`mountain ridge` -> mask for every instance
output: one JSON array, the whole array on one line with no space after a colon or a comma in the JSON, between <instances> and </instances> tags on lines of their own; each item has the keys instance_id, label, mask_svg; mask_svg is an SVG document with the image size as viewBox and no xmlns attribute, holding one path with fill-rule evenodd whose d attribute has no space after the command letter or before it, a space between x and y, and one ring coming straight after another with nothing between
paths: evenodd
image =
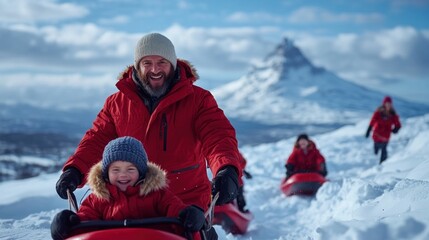
<instances>
[{"instance_id":1,"label":"mountain ridge","mask_svg":"<svg viewBox=\"0 0 429 240\"><path fill-rule=\"evenodd\" d=\"M386 94L372 90L340 78L336 74L325 69L314 65L291 40L285 38L274 50L267 54L263 62L254 65L249 72L237 80L217 88L212 91L218 103L229 117L254 121L270 125L275 124L288 124L300 122L306 124L326 124L333 123L350 124L368 117L381 102ZM411 103L393 95L394 105L400 116L407 117L419 115L429 111L429 106L418 103Z\"/></svg>"}]
</instances>

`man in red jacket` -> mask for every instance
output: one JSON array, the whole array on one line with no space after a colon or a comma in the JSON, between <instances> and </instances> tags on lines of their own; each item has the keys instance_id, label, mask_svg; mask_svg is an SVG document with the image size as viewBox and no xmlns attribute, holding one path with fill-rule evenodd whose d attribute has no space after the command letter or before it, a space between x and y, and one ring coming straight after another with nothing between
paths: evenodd
<instances>
[{"instance_id":1,"label":"man in red jacket","mask_svg":"<svg viewBox=\"0 0 429 240\"><path fill-rule=\"evenodd\" d=\"M377 156L379 150L381 150L380 164L387 159L387 147L390 137L392 131L395 135L401 127L401 124L399 120L399 117L393 107L391 97L387 96L383 100L382 106L378 107L374 113L371 119L366 133L366 137L368 138L372 129L374 130L372 136L374 143L374 152Z\"/></svg>"},{"instance_id":2,"label":"man in red jacket","mask_svg":"<svg viewBox=\"0 0 429 240\"><path fill-rule=\"evenodd\" d=\"M103 149L110 140L123 136L131 136L142 142L150 160L167 172L170 190L188 205L195 205L206 211L211 200L211 195L219 192L218 205L226 203L236 198L241 174L237 142L234 129L209 91L203 89L193 84L198 78L195 69L186 61L177 59L174 47L169 39L158 33L144 35L137 43L134 56L134 65L128 67L120 75L116 86L120 90L107 98L103 107L94 121L92 128L87 131L76 150L63 167L63 173L57 183L56 190L60 197L67 199L67 189L74 191L78 187L82 187L85 183L90 168L101 160ZM210 167L214 177L211 184L207 176L206 166ZM208 235L218 238L212 227Z\"/></svg>"}]
</instances>

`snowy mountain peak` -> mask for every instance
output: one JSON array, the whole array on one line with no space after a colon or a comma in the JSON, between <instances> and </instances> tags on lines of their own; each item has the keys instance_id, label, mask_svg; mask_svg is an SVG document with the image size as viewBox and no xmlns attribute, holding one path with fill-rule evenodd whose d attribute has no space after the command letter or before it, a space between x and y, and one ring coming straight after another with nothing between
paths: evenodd
<instances>
[{"instance_id":1,"label":"snowy mountain peak","mask_svg":"<svg viewBox=\"0 0 429 240\"><path fill-rule=\"evenodd\" d=\"M275 49L270 53L269 53L265 59L266 62L269 62L273 60L276 60L281 63L286 67L295 66L305 66L310 65L310 63L305 57L299 49L294 45L293 41L286 38L281 42L281 43L277 45Z\"/></svg>"},{"instance_id":2,"label":"snowy mountain peak","mask_svg":"<svg viewBox=\"0 0 429 240\"><path fill-rule=\"evenodd\" d=\"M260 66L256 66L257 69L270 68L277 71L281 73L280 79L278 80L286 79L285 77L291 69L295 69L306 68L310 70L313 74L323 72L324 70L323 68L319 68L314 66L301 51L298 47L295 46L293 41L285 37L282 42L276 46L274 50L266 56L263 62Z\"/></svg>"},{"instance_id":3,"label":"snowy mountain peak","mask_svg":"<svg viewBox=\"0 0 429 240\"><path fill-rule=\"evenodd\" d=\"M261 63L254 66L249 73L237 80L214 90L213 92L219 104L230 117L248 121L254 121L266 124L331 124L338 123L345 124L355 122L370 115L381 102L385 94L371 90L340 78L336 74L322 68L315 67L311 62L291 40L284 38L264 59ZM429 111L429 107L421 104L416 104L402 100L394 96L395 100L395 107L401 116L409 116L418 115Z\"/></svg>"}]
</instances>

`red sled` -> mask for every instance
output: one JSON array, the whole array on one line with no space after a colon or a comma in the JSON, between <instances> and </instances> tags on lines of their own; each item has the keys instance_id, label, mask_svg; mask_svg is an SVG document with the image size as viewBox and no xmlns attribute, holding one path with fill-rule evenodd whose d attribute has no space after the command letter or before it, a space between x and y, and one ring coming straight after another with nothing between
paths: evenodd
<instances>
[{"instance_id":1,"label":"red sled","mask_svg":"<svg viewBox=\"0 0 429 240\"><path fill-rule=\"evenodd\" d=\"M118 228L114 229L107 229L95 231L88 232L79 234L66 239L69 240L99 240L97 239L110 240L124 239L131 240L143 240L145 239L150 240L163 240L167 239L176 240L186 240L186 238L180 236L175 234L159 230L147 228Z\"/></svg>"},{"instance_id":2,"label":"red sled","mask_svg":"<svg viewBox=\"0 0 429 240\"><path fill-rule=\"evenodd\" d=\"M315 195L317 191L320 187L327 180L323 176L317 173L296 173L287 179L283 178L280 187L281 191L287 196L298 195L311 196Z\"/></svg>"},{"instance_id":3,"label":"red sled","mask_svg":"<svg viewBox=\"0 0 429 240\"><path fill-rule=\"evenodd\" d=\"M85 221L72 228L72 232L70 237L66 238L66 240L115 240L119 239L136 240L163 240L167 239L172 240L200 240L204 238L198 233L183 233L183 236L167 231L166 229L182 231L183 229L181 221L176 218L159 217L161 218L141 219L135 219L119 221L105 221L101 220L91 221ZM168 228L159 228L163 226ZM157 226L157 229L152 227Z\"/></svg>"},{"instance_id":4,"label":"red sled","mask_svg":"<svg viewBox=\"0 0 429 240\"><path fill-rule=\"evenodd\" d=\"M228 233L231 233L235 235L239 234L240 235L245 234L252 219L253 219L253 215L250 211L244 212L239 211L238 206L234 203L229 203L223 205L215 206L214 213L213 224L217 225L221 225L224 230Z\"/></svg>"}]
</instances>

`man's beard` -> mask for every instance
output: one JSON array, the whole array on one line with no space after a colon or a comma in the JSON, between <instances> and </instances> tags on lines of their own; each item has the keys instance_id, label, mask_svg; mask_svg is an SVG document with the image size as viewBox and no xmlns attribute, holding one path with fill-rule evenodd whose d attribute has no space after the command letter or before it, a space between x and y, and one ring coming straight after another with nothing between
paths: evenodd
<instances>
[{"instance_id":1,"label":"man's beard","mask_svg":"<svg viewBox=\"0 0 429 240\"><path fill-rule=\"evenodd\" d=\"M163 71L162 74L164 79L165 79L163 84L161 87L154 89L150 84L149 79L149 75L152 73L147 73L146 75L142 75L140 71L138 71L138 76L141 81L143 87L150 95L154 97L158 97L158 98L162 96L167 92L170 85L174 77L174 71L170 71L170 75L166 75Z\"/></svg>"}]
</instances>

